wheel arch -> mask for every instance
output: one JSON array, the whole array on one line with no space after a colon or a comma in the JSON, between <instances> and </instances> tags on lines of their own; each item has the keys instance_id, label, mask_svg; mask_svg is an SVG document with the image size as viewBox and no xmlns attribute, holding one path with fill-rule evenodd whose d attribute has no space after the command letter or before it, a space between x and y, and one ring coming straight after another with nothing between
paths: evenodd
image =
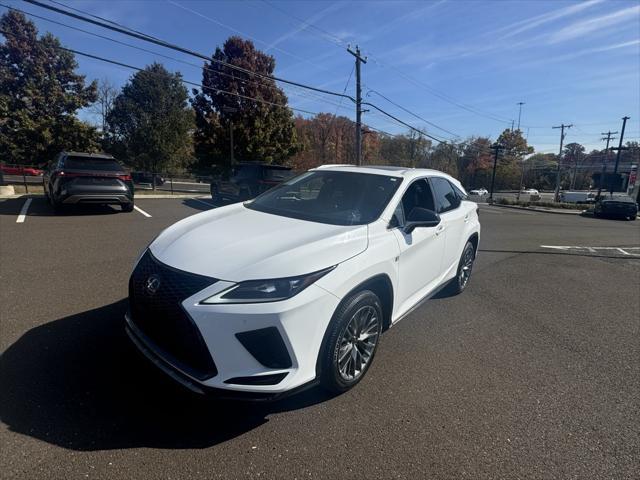
<instances>
[{"instance_id":1,"label":"wheel arch","mask_svg":"<svg viewBox=\"0 0 640 480\"><path fill-rule=\"evenodd\" d=\"M383 273L373 276L363 281L351 289L348 293L344 295L335 309L331 319L325 331L316 362L316 378L319 378L321 374L321 359L325 351L327 340L327 334L331 325L335 320L335 314L347 300L357 293L365 290L369 290L376 294L380 300L383 312L383 319L382 332L386 331L390 327L393 308L393 285L388 275Z\"/></svg>"},{"instance_id":2,"label":"wheel arch","mask_svg":"<svg viewBox=\"0 0 640 480\"><path fill-rule=\"evenodd\" d=\"M474 248L474 251L477 256L477 254L479 243L479 235L476 231L468 238L467 242L471 242Z\"/></svg>"}]
</instances>

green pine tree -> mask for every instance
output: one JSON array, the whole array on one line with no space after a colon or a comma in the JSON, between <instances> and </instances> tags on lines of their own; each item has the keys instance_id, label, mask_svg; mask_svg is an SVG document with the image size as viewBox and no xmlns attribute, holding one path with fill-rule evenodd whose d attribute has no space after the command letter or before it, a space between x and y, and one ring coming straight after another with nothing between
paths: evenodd
<instances>
[{"instance_id":1,"label":"green pine tree","mask_svg":"<svg viewBox=\"0 0 640 480\"><path fill-rule=\"evenodd\" d=\"M61 44L57 38L48 33L38 38L36 26L22 14L10 9L0 19L0 29L5 40L0 45L0 156L6 163L31 164L41 164L51 159L61 150L95 151L98 147L95 129L75 116L76 111L96 101L96 82L85 85L85 76L76 74L77 63L73 54L60 48Z\"/></svg>"}]
</instances>

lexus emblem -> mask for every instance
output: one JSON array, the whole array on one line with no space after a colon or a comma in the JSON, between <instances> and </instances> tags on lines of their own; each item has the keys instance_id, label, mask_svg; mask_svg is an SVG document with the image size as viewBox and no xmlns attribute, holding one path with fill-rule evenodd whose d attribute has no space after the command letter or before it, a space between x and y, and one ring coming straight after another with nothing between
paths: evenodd
<instances>
[{"instance_id":1,"label":"lexus emblem","mask_svg":"<svg viewBox=\"0 0 640 480\"><path fill-rule=\"evenodd\" d=\"M159 289L161 284L161 281L159 276L155 274L151 274L147 279L145 284L145 288L146 292L150 295L154 295Z\"/></svg>"}]
</instances>

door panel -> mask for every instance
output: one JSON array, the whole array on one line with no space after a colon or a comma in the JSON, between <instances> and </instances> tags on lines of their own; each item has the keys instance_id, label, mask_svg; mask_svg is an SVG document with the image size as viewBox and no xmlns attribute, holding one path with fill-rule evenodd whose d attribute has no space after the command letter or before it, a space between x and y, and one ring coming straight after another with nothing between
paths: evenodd
<instances>
[{"instance_id":1,"label":"door panel","mask_svg":"<svg viewBox=\"0 0 640 480\"><path fill-rule=\"evenodd\" d=\"M393 229L400 247L399 264L398 297L398 304L401 310L405 309L405 303L413 296L421 292L438 280L441 274L442 262L444 251L446 235L441 225L435 227L417 228L407 235L401 228Z\"/></svg>"},{"instance_id":2,"label":"door panel","mask_svg":"<svg viewBox=\"0 0 640 480\"><path fill-rule=\"evenodd\" d=\"M461 252L461 244L467 222L469 221L469 211L463 204L462 200L448 180L442 177L431 177L430 181L435 199L437 211L440 215L443 227L446 231L447 240L444 251L442 268L443 273L457 265Z\"/></svg>"},{"instance_id":3,"label":"door panel","mask_svg":"<svg viewBox=\"0 0 640 480\"><path fill-rule=\"evenodd\" d=\"M441 273L445 244L445 232L442 224L435 227L417 227L410 233L405 233L402 227L412 208L418 207L431 210L435 209L434 200L430 186L426 179L419 179L409 185L396 209L394 216L399 227L392 230L398 241L400 250L399 257L399 274L396 300L400 313L411 307L414 302L414 296L422 297L432 288L436 286Z\"/></svg>"}]
</instances>

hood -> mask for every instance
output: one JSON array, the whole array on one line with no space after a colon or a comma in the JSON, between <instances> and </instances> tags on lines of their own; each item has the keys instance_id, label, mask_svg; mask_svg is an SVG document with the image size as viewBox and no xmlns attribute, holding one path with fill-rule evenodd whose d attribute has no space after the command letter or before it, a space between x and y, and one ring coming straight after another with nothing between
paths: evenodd
<instances>
[{"instance_id":1,"label":"hood","mask_svg":"<svg viewBox=\"0 0 640 480\"><path fill-rule=\"evenodd\" d=\"M310 273L343 262L367 249L367 225L349 226L332 225L295 219L251 210L239 203L194 215L176 223L162 232L150 246L151 251L158 260L177 269L234 282L257 279L282 278Z\"/></svg>"}]
</instances>

